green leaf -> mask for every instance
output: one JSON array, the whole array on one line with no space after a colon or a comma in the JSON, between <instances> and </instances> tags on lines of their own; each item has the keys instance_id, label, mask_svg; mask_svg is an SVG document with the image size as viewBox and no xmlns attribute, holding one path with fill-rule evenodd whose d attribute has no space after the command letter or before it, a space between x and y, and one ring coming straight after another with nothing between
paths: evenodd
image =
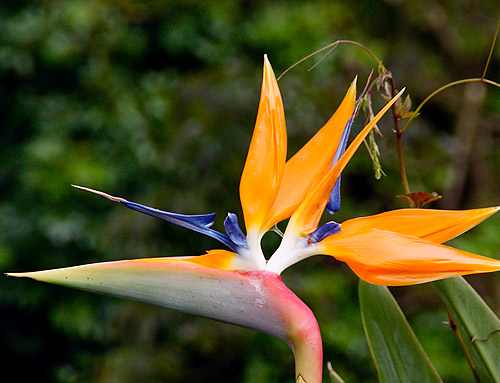
<instances>
[{"instance_id":1,"label":"green leaf","mask_svg":"<svg viewBox=\"0 0 500 383\"><path fill-rule=\"evenodd\" d=\"M432 283L434 287L445 304L452 318L456 325L463 342L466 352L470 355L473 366L475 370L482 382L500 382L500 320L492 311L470 285L461 277L456 277Z\"/></svg>"},{"instance_id":2,"label":"green leaf","mask_svg":"<svg viewBox=\"0 0 500 383\"><path fill-rule=\"evenodd\" d=\"M397 303L387 287L373 285L360 280L359 289L359 296L362 319L366 337L373 358L375 363L380 382L384 383L409 382L421 383L426 382L442 382L439 376L419 343Z\"/></svg>"}]
</instances>

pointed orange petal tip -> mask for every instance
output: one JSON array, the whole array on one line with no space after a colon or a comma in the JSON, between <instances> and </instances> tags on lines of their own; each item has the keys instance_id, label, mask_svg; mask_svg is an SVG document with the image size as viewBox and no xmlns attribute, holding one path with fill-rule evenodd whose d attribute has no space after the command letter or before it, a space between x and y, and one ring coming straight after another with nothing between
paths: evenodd
<instances>
[{"instance_id":1,"label":"pointed orange petal tip","mask_svg":"<svg viewBox=\"0 0 500 383\"><path fill-rule=\"evenodd\" d=\"M358 76L357 74L351 83L347 93L346 96L349 95L355 97L356 92L356 88Z\"/></svg>"},{"instance_id":2,"label":"pointed orange petal tip","mask_svg":"<svg viewBox=\"0 0 500 383\"><path fill-rule=\"evenodd\" d=\"M264 63L263 78L261 94L255 127L240 183L240 197L247 231L262 231L265 218L274 202L281 182L286 159L286 152L287 142L284 109L278 85L273 71L268 59L264 55Z\"/></svg>"},{"instance_id":3,"label":"pointed orange petal tip","mask_svg":"<svg viewBox=\"0 0 500 383\"><path fill-rule=\"evenodd\" d=\"M414 209L402 209L390 211L371 216L352 219L342 223L342 231L341 235L348 235L356 231L374 229L390 231L405 235L416 237L433 242L442 243L452 239L471 229L500 210L499 206L479 209L461 210Z\"/></svg>"},{"instance_id":4,"label":"pointed orange petal tip","mask_svg":"<svg viewBox=\"0 0 500 383\"><path fill-rule=\"evenodd\" d=\"M330 255L345 263L362 279L370 283L391 286L418 284L451 277L470 274L492 272L500 270L500 260L485 257L418 238L381 230L371 229L372 230L359 231L349 235L334 235L323 240L319 245L321 253Z\"/></svg>"}]
</instances>

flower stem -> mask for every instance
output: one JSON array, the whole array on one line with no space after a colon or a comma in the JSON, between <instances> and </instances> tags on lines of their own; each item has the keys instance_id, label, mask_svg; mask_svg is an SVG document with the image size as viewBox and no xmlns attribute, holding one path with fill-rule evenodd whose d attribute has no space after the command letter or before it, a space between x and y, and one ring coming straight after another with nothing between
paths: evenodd
<instances>
[{"instance_id":1,"label":"flower stem","mask_svg":"<svg viewBox=\"0 0 500 383\"><path fill-rule=\"evenodd\" d=\"M407 177L404 161L402 142L402 136L403 130L400 129L399 124L400 117L397 111L395 103L391 108L392 112L397 144L398 162L402 184L403 184L404 191L405 195L410 193L410 189ZM391 93L393 97L397 93L393 76L392 75L389 77L391 88ZM413 203L411 203L411 207L415 207Z\"/></svg>"},{"instance_id":2,"label":"flower stem","mask_svg":"<svg viewBox=\"0 0 500 383\"><path fill-rule=\"evenodd\" d=\"M396 135L397 145L398 161L400 172L400 174L405 194L410 194L410 189L409 184L407 178L404 162L402 144L402 132L397 132ZM411 203L411 207L415 207L413 203Z\"/></svg>"},{"instance_id":3,"label":"flower stem","mask_svg":"<svg viewBox=\"0 0 500 383\"><path fill-rule=\"evenodd\" d=\"M295 376L297 382L318 383L322 383L323 359L323 349L320 331L317 321L314 315L307 305L301 301L298 297L285 286L277 274L270 272L263 272L268 276L263 282L263 291L267 291L272 292L267 301L272 304L277 308L286 331L286 336L281 339L285 340L292 350L295 358Z\"/></svg>"}]
</instances>

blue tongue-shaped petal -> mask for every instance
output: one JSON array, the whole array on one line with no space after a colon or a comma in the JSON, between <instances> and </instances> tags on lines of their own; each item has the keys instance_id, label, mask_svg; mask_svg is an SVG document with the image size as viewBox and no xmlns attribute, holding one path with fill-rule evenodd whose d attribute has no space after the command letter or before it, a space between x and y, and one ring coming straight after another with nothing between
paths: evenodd
<instances>
[{"instance_id":1,"label":"blue tongue-shaped petal","mask_svg":"<svg viewBox=\"0 0 500 383\"><path fill-rule=\"evenodd\" d=\"M161 219L178 226L197 231L193 228L208 229L213 225L216 214L215 213L196 215L187 215L163 211L161 210L125 200L119 202L129 208L154 217Z\"/></svg>"},{"instance_id":2,"label":"blue tongue-shaped petal","mask_svg":"<svg viewBox=\"0 0 500 383\"><path fill-rule=\"evenodd\" d=\"M340 174L337 180L331 193L330 198L326 207L327 212L332 215L340 209L340 205L341 201L340 192L341 177ZM354 114L353 117L348 121L344 130L332 163L333 167L345 152L348 139L354 118Z\"/></svg>"},{"instance_id":3,"label":"blue tongue-shaped petal","mask_svg":"<svg viewBox=\"0 0 500 383\"><path fill-rule=\"evenodd\" d=\"M215 213L196 215L187 215L163 211L133 202L131 202L119 197L115 197L105 193L84 187L73 185L74 187L94 193L102 196L113 201L122 203L126 207L163 220L170 223L211 237L221 242L237 253L239 246L232 241L228 236L209 228L213 225L216 214Z\"/></svg>"},{"instance_id":4,"label":"blue tongue-shaped petal","mask_svg":"<svg viewBox=\"0 0 500 383\"><path fill-rule=\"evenodd\" d=\"M332 190L331 195L326 207L326 210L328 214L332 215L336 212L340 210L341 199L340 194L341 176L340 174Z\"/></svg>"},{"instance_id":5,"label":"blue tongue-shaped petal","mask_svg":"<svg viewBox=\"0 0 500 383\"><path fill-rule=\"evenodd\" d=\"M246 237L243 233L238 224L238 219L236 214L232 213L228 213L228 215L225 220L224 225L227 233L229 237L236 245L240 247L246 248L248 247Z\"/></svg>"},{"instance_id":6,"label":"blue tongue-shaped petal","mask_svg":"<svg viewBox=\"0 0 500 383\"><path fill-rule=\"evenodd\" d=\"M333 221L331 221L324 224L319 227L312 233L308 236L308 243L316 243L321 241L325 238L331 235L339 233L341 230L341 225Z\"/></svg>"}]
</instances>

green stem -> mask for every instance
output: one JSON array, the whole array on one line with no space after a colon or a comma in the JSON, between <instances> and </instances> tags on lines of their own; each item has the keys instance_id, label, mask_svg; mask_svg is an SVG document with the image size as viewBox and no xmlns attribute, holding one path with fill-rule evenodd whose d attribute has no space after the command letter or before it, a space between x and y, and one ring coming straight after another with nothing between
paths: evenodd
<instances>
[{"instance_id":1,"label":"green stem","mask_svg":"<svg viewBox=\"0 0 500 383\"><path fill-rule=\"evenodd\" d=\"M402 181L405 194L410 194L410 189L408 181L405 167L404 162L402 144L402 132L400 132L396 134L397 146L398 157L398 161L400 172L401 179ZM415 207L413 201L410 206Z\"/></svg>"},{"instance_id":2,"label":"green stem","mask_svg":"<svg viewBox=\"0 0 500 383\"><path fill-rule=\"evenodd\" d=\"M402 135L403 131L399 127L399 118L396 108L396 104L394 104L391 109L392 111L393 119L396 135L397 147L398 159L398 163L400 171L400 174L405 194L410 194L410 189L407 177L404 161L403 149L402 144ZM391 93L393 97L397 93L393 77L390 75ZM415 207L413 203L411 203L411 207Z\"/></svg>"}]
</instances>

